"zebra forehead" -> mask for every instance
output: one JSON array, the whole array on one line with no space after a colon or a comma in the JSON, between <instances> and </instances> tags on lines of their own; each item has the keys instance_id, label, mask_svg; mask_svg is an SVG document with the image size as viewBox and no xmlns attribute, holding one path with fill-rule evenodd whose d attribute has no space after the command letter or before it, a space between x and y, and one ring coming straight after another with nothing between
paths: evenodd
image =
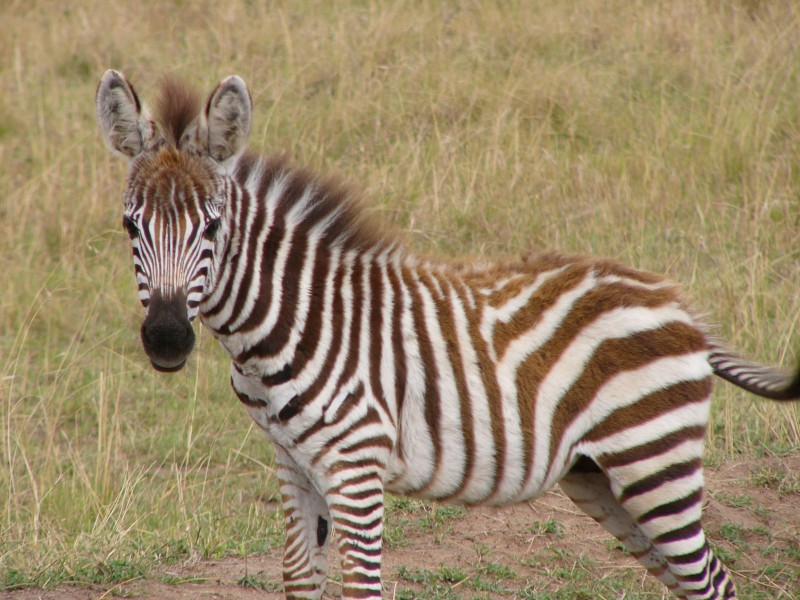
<instances>
[{"instance_id":1,"label":"zebra forehead","mask_svg":"<svg viewBox=\"0 0 800 600\"><path fill-rule=\"evenodd\" d=\"M198 214L201 208L202 200L212 195L214 190L214 179L209 167L200 158L180 151L174 148L167 147L142 158L131 178L130 185L132 196L150 204L150 211L168 210Z\"/></svg>"}]
</instances>

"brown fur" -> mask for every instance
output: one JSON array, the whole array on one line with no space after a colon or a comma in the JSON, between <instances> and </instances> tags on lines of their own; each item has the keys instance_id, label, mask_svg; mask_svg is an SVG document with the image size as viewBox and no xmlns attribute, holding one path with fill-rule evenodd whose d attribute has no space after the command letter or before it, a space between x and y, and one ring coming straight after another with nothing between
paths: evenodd
<instances>
[{"instance_id":1,"label":"brown fur","mask_svg":"<svg viewBox=\"0 0 800 600\"><path fill-rule=\"evenodd\" d=\"M202 102L198 93L184 82L173 75L166 75L161 79L159 94L155 107L155 118L168 144L177 147L183 135L191 123L200 113Z\"/></svg>"},{"instance_id":2,"label":"brown fur","mask_svg":"<svg viewBox=\"0 0 800 600\"><path fill-rule=\"evenodd\" d=\"M431 281L436 280L443 293L441 297L433 296L433 301L437 308L438 320L441 337L447 342L448 361L452 368L453 378L460 402L461 422L465 446L465 456L464 475L460 485L450 496L442 497L441 501L457 496L470 481L472 477L472 472L476 459L475 433L472 420L473 412L470 402L470 396L464 370L463 359L453 314L454 312L450 298L450 287L456 279L452 278L453 282L447 280L450 273L431 273L420 278L422 284L430 290L434 289ZM462 302L466 308L466 302Z\"/></svg>"},{"instance_id":3,"label":"brown fur","mask_svg":"<svg viewBox=\"0 0 800 600\"><path fill-rule=\"evenodd\" d=\"M149 195L171 205L175 200L172 191L173 187L197 190L200 196L206 196L211 193L213 184L210 174L199 158L179 151L172 147L163 147L155 153L144 155L131 183L132 188L149 189ZM152 203L150 208L154 209L161 204Z\"/></svg>"}]
</instances>

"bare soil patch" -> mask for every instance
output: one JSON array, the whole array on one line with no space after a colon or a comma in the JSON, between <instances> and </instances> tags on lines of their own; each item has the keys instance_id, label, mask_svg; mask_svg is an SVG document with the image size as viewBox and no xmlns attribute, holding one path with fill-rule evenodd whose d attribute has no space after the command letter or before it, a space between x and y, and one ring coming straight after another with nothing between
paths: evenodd
<instances>
[{"instance_id":1,"label":"bare soil patch","mask_svg":"<svg viewBox=\"0 0 800 600\"><path fill-rule=\"evenodd\" d=\"M474 581L493 572L502 583L504 599L517 597L513 590L555 591L563 589L571 568L585 583L624 576L660 598L660 584L645 574L635 561L624 554L605 531L577 510L557 488L534 502L503 509L475 508L460 517L431 528L414 521L407 527L400 542L384 551L385 597L408 596L410 590L425 598L426 590L425 573L441 572L442 568L464 576L459 580L446 582L448 598L494 597L492 592L476 591ZM706 471L707 484L705 526L713 544L732 571L740 588L747 584L763 591L766 597L795 598L800 567L800 456L731 462ZM55 599L85 600L116 596L143 598L222 600L280 599L280 552L276 550L268 554L167 566L145 579L120 584L108 590L64 587L54 590L28 589L0 594L0 598L11 600ZM338 598L339 586L331 580L325 598ZM514 576L496 575L506 567Z\"/></svg>"}]
</instances>

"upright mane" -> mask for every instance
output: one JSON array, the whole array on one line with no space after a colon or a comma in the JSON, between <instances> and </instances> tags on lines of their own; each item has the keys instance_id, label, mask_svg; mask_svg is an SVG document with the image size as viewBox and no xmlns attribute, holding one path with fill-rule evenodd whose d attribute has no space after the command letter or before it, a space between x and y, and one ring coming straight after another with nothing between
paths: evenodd
<instances>
[{"instance_id":1,"label":"upright mane","mask_svg":"<svg viewBox=\"0 0 800 600\"><path fill-rule=\"evenodd\" d=\"M260 173L261 186L255 195L260 203L265 199L271 186L277 181L285 181L285 186L281 194L275 198L277 214L284 215L293 207L303 217L293 220L291 226L298 232L310 233L320 222L327 221L325 238L343 240L347 248L372 249L379 247L398 246L398 239L395 232L390 231L381 220L375 218L367 212L360 194L338 176L322 176L307 168L294 166L286 154L264 154L249 148L239 160L233 175L244 188L254 172Z\"/></svg>"},{"instance_id":2,"label":"upright mane","mask_svg":"<svg viewBox=\"0 0 800 600\"><path fill-rule=\"evenodd\" d=\"M197 91L176 76L167 74L160 80L160 88L155 107L155 119L169 144L177 147L180 140L187 128L198 115L202 104L201 98Z\"/></svg>"}]
</instances>

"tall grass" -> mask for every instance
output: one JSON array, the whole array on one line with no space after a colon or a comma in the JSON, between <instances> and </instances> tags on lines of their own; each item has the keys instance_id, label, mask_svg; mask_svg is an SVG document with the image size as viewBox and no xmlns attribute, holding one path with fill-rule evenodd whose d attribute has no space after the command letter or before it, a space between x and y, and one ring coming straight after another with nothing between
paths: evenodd
<instances>
[{"instance_id":1,"label":"tall grass","mask_svg":"<svg viewBox=\"0 0 800 600\"><path fill-rule=\"evenodd\" d=\"M147 98L164 71L175 72L210 89L220 77L237 72L251 84L256 108L253 146L288 153L299 163L342 175L362 191L374 216L407 233L408 244L423 253L495 256L549 249L606 255L678 280L724 338L763 361L793 364L798 355L800 201L800 10L793 1L630 2L619 0L420 3L414 2L95 2L2 2L0 49L0 249L3 283L0 306L0 587L68 581L120 581L138 577L154 563L264 549L280 542L271 454L227 388L227 363L221 351L203 334L192 367L175 377L152 373L138 345L140 315L126 237L119 225L125 166L110 157L101 144L94 118L93 95L98 78L108 66L124 70ZM798 407L778 407L719 385L710 437L713 456L797 451L800 440Z\"/></svg>"}]
</instances>

